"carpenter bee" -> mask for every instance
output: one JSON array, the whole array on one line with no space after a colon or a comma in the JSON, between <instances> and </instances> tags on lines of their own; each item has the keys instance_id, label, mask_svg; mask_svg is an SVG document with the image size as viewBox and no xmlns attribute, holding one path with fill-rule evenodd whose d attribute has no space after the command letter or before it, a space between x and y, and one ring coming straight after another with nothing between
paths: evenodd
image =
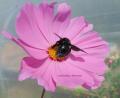
<instances>
[{"instance_id":1,"label":"carpenter bee","mask_svg":"<svg viewBox=\"0 0 120 98\"><path fill-rule=\"evenodd\" d=\"M71 44L70 40L67 38L61 38L59 35L55 34L61 39L55 43L56 44L52 46L52 48L56 48L55 49L57 53L56 52L57 57L61 57L59 58L67 56L71 51L72 50L77 51L81 51L85 53L87 53L85 51L76 46Z\"/></svg>"}]
</instances>

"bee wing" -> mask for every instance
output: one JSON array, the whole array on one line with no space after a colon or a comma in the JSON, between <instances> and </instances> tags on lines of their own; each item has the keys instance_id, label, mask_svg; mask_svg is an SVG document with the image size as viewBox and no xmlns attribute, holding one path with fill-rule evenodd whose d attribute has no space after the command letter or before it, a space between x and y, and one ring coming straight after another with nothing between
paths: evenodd
<instances>
[{"instance_id":1,"label":"bee wing","mask_svg":"<svg viewBox=\"0 0 120 98\"><path fill-rule=\"evenodd\" d=\"M75 51L81 51L85 53L88 53L78 47L73 45L71 45L71 49Z\"/></svg>"}]
</instances>

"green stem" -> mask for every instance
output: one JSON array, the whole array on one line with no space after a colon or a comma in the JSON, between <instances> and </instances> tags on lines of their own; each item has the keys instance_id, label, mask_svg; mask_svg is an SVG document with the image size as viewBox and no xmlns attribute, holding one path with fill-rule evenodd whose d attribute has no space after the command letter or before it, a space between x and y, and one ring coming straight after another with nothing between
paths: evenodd
<instances>
[{"instance_id":1,"label":"green stem","mask_svg":"<svg viewBox=\"0 0 120 98\"><path fill-rule=\"evenodd\" d=\"M45 89L43 87L41 98L44 98L45 93Z\"/></svg>"}]
</instances>

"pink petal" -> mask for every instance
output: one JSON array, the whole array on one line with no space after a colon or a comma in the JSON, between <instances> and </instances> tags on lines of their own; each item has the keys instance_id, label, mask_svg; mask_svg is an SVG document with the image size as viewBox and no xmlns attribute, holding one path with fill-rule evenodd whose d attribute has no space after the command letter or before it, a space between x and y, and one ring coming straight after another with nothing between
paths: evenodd
<instances>
[{"instance_id":1,"label":"pink petal","mask_svg":"<svg viewBox=\"0 0 120 98\"><path fill-rule=\"evenodd\" d=\"M16 20L16 31L20 39L24 41L26 43L32 46L39 48L47 48L48 46L49 45L45 36L41 30L38 25L38 22L35 15L35 9L36 11L35 7L36 8L33 4L26 4L22 9L20 13L19 14L19 15Z\"/></svg>"},{"instance_id":2,"label":"pink petal","mask_svg":"<svg viewBox=\"0 0 120 98\"><path fill-rule=\"evenodd\" d=\"M70 17L71 11L71 9L69 5L65 3L62 3L58 5L57 13L55 17L54 18L55 21L63 22L64 21L69 17Z\"/></svg>"},{"instance_id":3,"label":"pink petal","mask_svg":"<svg viewBox=\"0 0 120 98\"><path fill-rule=\"evenodd\" d=\"M80 33L76 35L78 36L76 36L70 41L74 44L80 41L80 39L81 39L86 36L83 35L86 35L91 31L93 30L93 25L91 24L86 23L86 26L79 32Z\"/></svg>"},{"instance_id":4,"label":"pink petal","mask_svg":"<svg viewBox=\"0 0 120 98\"><path fill-rule=\"evenodd\" d=\"M25 57L27 58L24 58L22 62L22 66L20 72L19 80L23 80L27 78L37 79L39 85L43 86L46 90L51 91L55 91L56 85L54 81L52 76L54 67L53 62L48 58L49 59L37 60L36 59L29 57Z\"/></svg>"},{"instance_id":5,"label":"pink petal","mask_svg":"<svg viewBox=\"0 0 120 98\"><path fill-rule=\"evenodd\" d=\"M99 33L95 31L91 31L89 32L88 32L82 35L77 37L78 39L76 40L72 40L72 41L75 45L79 45L79 44L88 42L93 41L98 39L98 40L102 39L99 34ZM80 38L78 38L78 37L79 37Z\"/></svg>"},{"instance_id":6,"label":"pink petal","mask_svg":"<svg viewBox=\"0 0 120 98\"><path fill-rule=\"evenodd\" d=\"M21 63L21 66L19 78L20 81L24 80L30 77L34 74L36 70L38 70L40 66L44 63L46 59L38 60L31 57L27 57L23 58L23 59Z\"/></svg>"},{"instance_id":7,"label":"pink petal","mask_svg":"<svg viewBox=\"0 0 120 98\"><path fill-rule=\"evenodd\" d=\"M17 44L25 50L28 54L37 59L43 59L47 57L48 57L47 50L42 49L33 47L27 44L19 39L18 39L9 33L4 31L4 32L1 33L7 38L11 40Z\"/></svg>"},{"instance_id":8,"label":"pink petal","mask_svg":"<svg viewBox=\"0 0 120 98\"><path fill-rule=\"evenodd\" d=\"M86 25L87 25L85 20L84 17L80 16L82 17L76 17L72 19L71 20L69 25L66 29L63 36L69 38L71 40L75 37L80 33L81 33L81 32Z\"/></svg>"},{"instance_id":9,"label":"pink petal","mask_svg":"<svg viewBox=\"0 0 120 98\"><path fill-rule=\"evenodd\" d=\"M55 67L56 76L55 80L58 85L64 86L70 88L75 88L82 85L82 84L86 83L92 85L94 84L93 78L86 72L83 70L74 66L74 64L70 64L69 61L63 61L65 62L56 63L56 69Z\"/></svg>"},{"instance_id":10,"label":"pink petal","mask_svg":"<svg viewBox=\"0 0 120 98\"><path fill-rule=\"evenodd\" d=\"M85 54L82 53L80 54L84 55L88 56L86 55L90 56L88 55L93 56L97 58L101 58L105 59L109 52L109 49L107 45L98 45L100 46L96 46L85 48L82 49L88 53L88 54L83 53Z\"/></svg>"},{"instance_id":11,"label":"pink petal","mask_svg":"<svg viewBox=\"0 0 120 98\"><path fill-rule=\"evenodd\" d=\"M87 56L93 56L99 58L99 57L105 59L105 58L109 51L109 47L108 43L103 40L97 32L94 31L90 32L89 32L85 34L79 38L79 41L73 43L76 43L74 45L78 47L86 52L88 53L85 53L80 51L78 52L72 51L76 56L87 55L85 56L89 55Z\"/></svg>"},{"instance_id":12,"label":"pink petal","mask_svg":"<svg viewBox=\"0 0 120 98\"><path fill-rule=\"evenodd\" d=\"M52 32L52 24L54 17L54 8L55 2L54 2L50 4L44 3L42 3L38 6L40 7L36 7L35 12L36 18L38 22L38 25L44 36L45 36L49 43L51 45L55 44L56 40L55 41L56 37L54 34L54 32Z\"/></svg>"},{"instance_id":13,"label":"pink petal","mask_svg":"<svg viewBox=\"0 0 120 98\"><path fill-rule=\"evenodd\" d=\"M72 54L68 60L71 64L71 65L75 66L80 69L90 72L100 75L103 75L105 72L107 67L105 63L104 64L104 59L102 58L96 58L95 56L89 55L76 56L74 53L73 56Z\"/></svg>"},{"instance_id":14,"label":"pink petal","mask_svg":"<svg viewBox=\"0 0 120 98\"><path fill-rule=\"evenodd\" d=\"M90 89L95 89L99 88L102 84L103 80L104 82L104 77L103 76L99 76L99 75L88 72L91 76L92 78L93 76L94 81L94 85L83 84L82 86L85 88Z\"/></svg>"},{"instance_id":15,"label":"pink petal","mask_svg":"<svg viewBox=\"0 0 120 98\"><path fill-rule=\"evenodd\" d=\"M53 91L54 92L56 88L56 82L54 80L54 73L53 75L54 69L54 61L51 61L51 60L45 63L47 64L45 66L47 67L41 68L40 68L38 72L37 72L35 77L36 77L37 80L39 85L41 85L48 91Z\"/></svg>"},{"instance_id":16,"label":"pink petal","mask_svg":"<svg viewBox=\"0 0 120 98\"><path fill-rule=\"evenodd\" d=\"M100 87L101 86L103 81L104 81L104 77L102 76L97 75L93 75L94 77L95 83L93 87L92 88L92 89L96 89Z\"/></svg>"},{"instance_id":17,"label":"pink petal","mask_svg":"<svg viewBox=\"0 0 120 98\"><path fill-rule=\"evenodd\" d=\"M81 45L80 42L77 46L81 49L85 51L87 53L85 53L81 51L78 52L72 51L72 53L74 56L75 58L76 56L76 62L71 62L74 63L78 66L78 67L91 72L98 74L100 74L100 75L105 73L107 67L104 62L104 60L109 51L108 44L104 41L102 40L100 36L96 36L94 39L93 34L95 33L91 34L91 37L90 35L88 36L90 37L85 37L86 40L82 39L84 40L81 40ZM77 58L82 58L83 60L83 62L82 62L78 59L77 61ZM88 38L88 40L86 39Z\"/></svg>"},{"instance_id":18,"label":"pink petal","mask_svg":"<svg viewBox=\"0 0 120 98\"><path fill-rule=\"evenodd\" d=\"M5 31L1 31L3 32L0 32L5 38L12 40L13 36L9 33Z\"/></svg>"},{"instance_id":19,"label":"pink petal","mask_svg":"<svg viewBox=\"0 0 120 98\"><path fill-rule=\"evenodd\" d=\"M57 13L53 20L52 28L52 32L57 34L62 37L63 35L63 33L68 25L69 25L71 14L71 9L69 5L65 3L62 3L58 5Z\"/></svg>"},{"instance_id":20,"label":"pink petal","mask_svg":"<svg viewBox=\"0 0 120 98\"><path fill-rule=\"evenodd\" d=\"M47 51L42 49L32 47L22 42L21 41L16 39L17 40L13 40L17 42L16 43L22 47L28 54L37 59L43 59L47 57L48 57Z\"/></svg>"}]
</instances>

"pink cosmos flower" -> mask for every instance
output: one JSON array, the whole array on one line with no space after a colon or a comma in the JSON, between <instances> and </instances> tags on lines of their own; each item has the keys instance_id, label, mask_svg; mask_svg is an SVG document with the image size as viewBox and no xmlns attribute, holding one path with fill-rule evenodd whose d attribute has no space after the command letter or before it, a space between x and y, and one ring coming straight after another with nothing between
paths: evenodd
<instances>
[{"instance_id":1,"label":"pink cosmos flower","mask_svg":"<svg viewBox=\"0 0 120 98\"><path fill-rule=\"evenodd\" d=\"M104 41L97 32L93 30L93 25L89 23L85 19L83 16L79 17L71 18L71 8L68 4L64 3L58 4L58 7L56 13L54 13L54 9L55 3L47 4L49 3L42 3L38 5L30 4L32 3L26 3L22 8L19 14L16 19L16 32L18 36L19 37L14 37L14 36L7 32L2 32L4 36L10 39L16 43L25 50L28 55L27 57L24 57L21 63L21 66L19 78L20 81L24 80L28 78L36 79L38 84L44 87L46 90L51 91L55 91L56 86L63 86L69 88L75 88L79 86L82 86L89 89L94 89L100 86L104 78L103 74L104 75L106 68L106 66L104 62L105 57L108 52L108 46L107 42Z\"/></svg>"}]
</instances>

